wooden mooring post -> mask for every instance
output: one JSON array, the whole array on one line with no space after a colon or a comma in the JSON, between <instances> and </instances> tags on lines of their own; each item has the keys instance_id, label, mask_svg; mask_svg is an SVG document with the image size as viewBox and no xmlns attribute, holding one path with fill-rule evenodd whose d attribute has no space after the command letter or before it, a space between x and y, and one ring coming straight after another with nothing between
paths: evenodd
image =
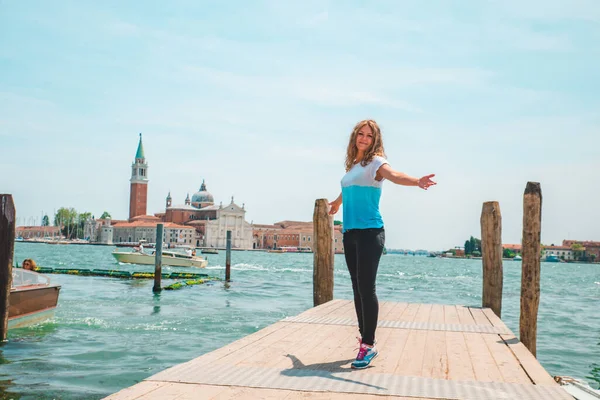
<instances>
[{"instance_id":1,"label":"wooden mooring post","mask_svg":"<svg viewBox=\"0 0 600 400\"><path fill-rule=\"evenodd\" d=\"M313 217L314 240L313 245L314 262L313 281L313 301L315 306L325 303L333 299L333 293L334 281L333 277L334 261L334 245L333 216L329 215L329 205L327 199L316 199Z\"/></svg>"},{"instance_id":2,"label":"wooden mooring post","mask_svg":"<svg viewBox=\"0 0 600 400\"><path fill-rule=\"evenodd\" d=\"M163 240L164 224L157 224L155 251L155 266L154 281L153 292L156 293L162 290L161 286L162 268L162 252Z\"/></svg>"},{"instance_id":3,"label":"wooden mooring post","mask_svg":"<svg viewBox=\"0 0 600 400\"><path fill-rule=\"evenodd\" d=\"M482 307L490 307L498 317L501 317L503 282L503 268L502 259L503 253L501 237L502 231L501 215L499 203L495 201L490 201L483 204L481 219L481 240L483 271L483 282Z\"/></svg>"},{"instance_id":4,"label":"wooden mooring post","mask_svg":"<svg viewBox=\"0 0 600 400\"><path fill-rule=\"evenodd\" d=\"M540 297L540 267L541 245L541 216L542 196L540 183L534 182L528 182L524 193L523 212L522 255L522 270L520 312L520 340L535 357L536 355L537 320Z\"/></svg>"},{"instance_id":5,"label":"wooden mooring post","mask_svg":"<svg viewBox=\"0 0 600 400\"><path fill-rule=\"evenodd\" d=\"M231 238L232 234L231 230L227 230L226 241L226 259L225 278L226 282L230 282L231 257Z\"/></svg>"},{"instance_id":6,"label":"wooden mooring post","mask_svg":"<svg viewBox=\"0 0 600 400\"><path fill-rule=\"evenodd\" d=\"M8 194L0 194L0 342L7 341L9 302L10 291L12 279L12 264L14 249L15 227L15 215L16 213L13 200L12 195Z\"/></svg>"}]
</instances>

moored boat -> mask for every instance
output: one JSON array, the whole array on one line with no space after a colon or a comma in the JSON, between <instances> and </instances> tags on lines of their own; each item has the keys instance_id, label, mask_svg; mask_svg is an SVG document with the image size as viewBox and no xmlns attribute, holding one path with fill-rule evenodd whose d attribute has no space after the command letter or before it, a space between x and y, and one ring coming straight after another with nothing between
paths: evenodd
<instances>
[{"instance_id":1,"label":"moored boat","mask_svg":"<svg viewBox=\"0 0 600 400\"><path fill-rule=\"evenodd\" d=\"M20 268L13 268L13 276L11 288L9 296L8 329L18 328L32 325L52 317L57 306L61 285L51 284L50 279L46 276L33 271L27 270Z\"/></svg>"},{"instance_id":2,"label":"moored boat","mask_svg":"<svg viewBox=\"0 0 600 400\"><path fill-rule=\"evenodd\" d=\"M214 248L204 248L206 249L202 249L201 252L203 254L218 254L218 250Z\"/></svg>"},{"instance_id":3,"label":"moored boat","mask_svg":"<svg viewBox=\"0 0 600 400\"><path fill-rule=\"evenodd\" d=\"M205 259L197 256L166 250L162 250L162 265L186 267L190 267L205 268L209 262ZM115 250L112 254L118 262L143 265L155 265L155 250L151 254L139 252L126 252Z\"/></svg>"},{"instance_id":4,"label":"moored boat","mask_svg":"<svg viewBox=\"0 0 600 400\"><path fill-rule=\"evenodd\" d=\"M513 259L515 261L522 261L522 257L520 255L516 255Z\"/></svg>"}]
</instances>

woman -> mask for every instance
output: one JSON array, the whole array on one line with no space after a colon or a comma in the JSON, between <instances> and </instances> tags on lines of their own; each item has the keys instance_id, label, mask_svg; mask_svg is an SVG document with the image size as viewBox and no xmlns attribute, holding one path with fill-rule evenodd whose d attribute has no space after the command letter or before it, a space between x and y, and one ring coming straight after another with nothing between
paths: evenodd
<instances>
[{"instance_id":1,"label":"woman","mask_svg":"<svg viewBox=\"0 0 600 400\"><path fill-rule=\"evenodd\" d=\"M35 261L31 259L25 259L22 264L22 268L28 270L35 271L36 267L37 267Z\"/></svg>"},{"instance_id":2,"label":"woman","mask_svg":"<svg viewBox=\"0 0 600 400\"><path fill-rule=\"evenodd\" d=\"M347 266L350 274L354 296L354 300L360 334L360 347L356 360L351 364L352 368L360 369L368 367L378 353L374 346L379 307L376 292L376 276L379 262L385 243L384 225L379 210L379 204L383 180L387 179L393 183L406 186L417 186L425 190L436 183L431 180L434 174L424 176L420 178L412 177L391 168L387 162L380 129L374 120L362 120L354 127L348 143L345 166L347 171L341 181L342 192L337 199L330 203L330 214L336 214L343 200L343 242Z\"/></svg>"}]
</instances>

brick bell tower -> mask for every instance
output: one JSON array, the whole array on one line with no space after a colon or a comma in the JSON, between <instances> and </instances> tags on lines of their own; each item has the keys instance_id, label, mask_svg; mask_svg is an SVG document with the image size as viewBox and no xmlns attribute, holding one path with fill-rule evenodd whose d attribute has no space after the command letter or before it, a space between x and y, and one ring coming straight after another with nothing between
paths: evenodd
<instances>
[{"instance_id":1,"label":"brick bell tower","mask_svg":"<svg viewBox=\"0 0 600 400\"><path fill-rule=\"evenodd\" d=\"M129 219L141 215L146 215L147 209L148 165L145 158L142 141L142 134L140 133L139 142L134 162L132 165L132 172L131 174Z\"/></svg>"}]
</instances>

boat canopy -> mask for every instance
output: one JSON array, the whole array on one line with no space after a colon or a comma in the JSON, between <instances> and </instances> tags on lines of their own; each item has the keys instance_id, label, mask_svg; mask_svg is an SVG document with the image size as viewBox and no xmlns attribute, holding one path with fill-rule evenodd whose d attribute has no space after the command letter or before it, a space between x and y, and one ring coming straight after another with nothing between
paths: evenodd
<instances>
[{"instance_id":1,"label":"boat canopy","mask_svg":"<svg viewBox=\"0 0 600 400\"><path fill-rule=\"evenodd\" d=\"M37 286L41 285L48 286L50 283L50 279L46 276L33 271L27 270L20 268L13 268L12 273L12 281L11 288L19 288L19 287L36 285Z\"/></svg>"}]
</instances>

